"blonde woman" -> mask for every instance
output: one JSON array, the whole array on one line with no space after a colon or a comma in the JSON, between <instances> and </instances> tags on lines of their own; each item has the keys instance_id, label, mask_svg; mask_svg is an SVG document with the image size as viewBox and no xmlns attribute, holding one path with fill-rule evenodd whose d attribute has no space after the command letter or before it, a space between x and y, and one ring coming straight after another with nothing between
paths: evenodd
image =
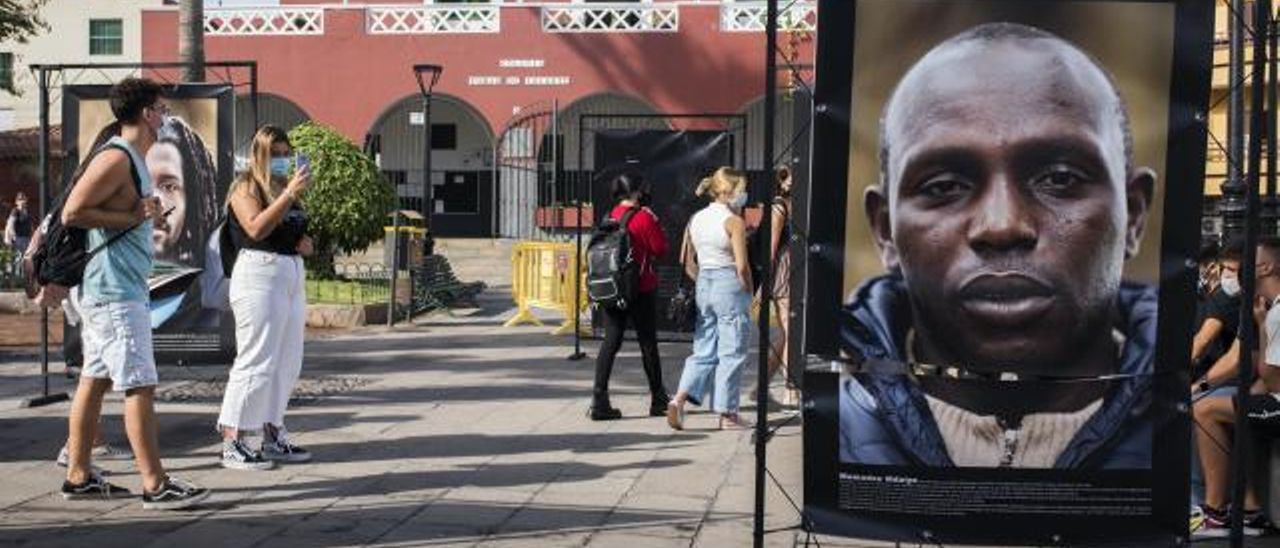
<instances>
[{"instance_id":1,"label":"blonde woman","mask_svg":"<svg viewBox=\"0 0 1280 548\"><path fill-rule=\"evenodd\" d=\"M312 243L306 235L307 218L298 201L311 182L309 170L302 165L290 175L292 148L285 131L269 124L258 130L251 146L250 168L234 182L228 193L228 223L240 251L232 269L229 294L236 323L237 355L230 373L218 422L223 438L222 466L233 469L263 470L272 468L276 462L304 462L310 460L311 454L288 440L284 424L285 409L301 370L305 316L303 256L311 255ZM249 448L242 438L245 431L262 431L262 450Z\"/></svg>"},{"instance_id":2,"label":"blonde woman","mask_svg":"<svg viewBox=\"0 0 1280 548\"><path fill-rule=\"evenodd\" d=\"M668 407L667 420L672 429L683 430L685 402L700 405L714 376L714 392L710 407L720 415L720 429L738 429L750 427L738 414L742 370L746 361L750 339L750 308L753 288L748 259L745 222L740 214L746 203L746 179L741 172L723 167L701 182L696 191L697 195L711 197L712 203L691 218L684 246L686 274L695 279L698 316L692 355L686 359L677 394Z\"/></svg>"}]
</instances>

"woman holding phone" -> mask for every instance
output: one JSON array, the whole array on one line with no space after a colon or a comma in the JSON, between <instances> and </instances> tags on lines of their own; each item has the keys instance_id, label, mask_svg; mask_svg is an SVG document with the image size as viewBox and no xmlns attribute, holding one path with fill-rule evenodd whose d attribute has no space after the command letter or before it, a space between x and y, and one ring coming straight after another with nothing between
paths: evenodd
<instances>
[{"instance_id":1,"label":"woman holding phone","mask_svg":"<svg viewBox=\"0 0 1280 548\"><path fill-rule=\"evenodd\" d=\"M307 218L298 200L310 184L309 166L301 165L294 169L291 144L285 131L269 124L258 130L252 143L249 169L235 180L228 192L228 227L240 250L230 276L230 302L236 321L237 355L230 372L218 423L223 436L222 465L227 468L247 470L269 470L277 462L306 462L312 458L308 451L290 442L284 423L285 409L301 370L305 319L304 273L302 257L312 254L312 241L306 236ZM244 441L244 433L262 429L262 449L249 447Z\"/></svg>"}]
</instances>

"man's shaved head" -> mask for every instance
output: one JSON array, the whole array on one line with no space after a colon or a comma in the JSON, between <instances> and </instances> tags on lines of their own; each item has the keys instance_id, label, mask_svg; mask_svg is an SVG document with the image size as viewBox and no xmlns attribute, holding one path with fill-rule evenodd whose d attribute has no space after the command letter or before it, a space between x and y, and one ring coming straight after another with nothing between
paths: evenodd
<instances>
[{"instance_id":1,"label":"man's shaved head","mask_svg":"<svg viewBox=\"0 0 1280 548\"><path fill-rule=\"evenodd\" d=\"M891 184L889 168L893 143L887 125L891 117L899 114L895 108L899 97L912 79L913 74L927 69L932 57L943 62L958 49L991 47L999 43L1040 47L1035 42L1050 42L1059 50L1065 64L1067 60L1086 60L1106 82L1106 87L1114 100L1113 109L1123 143L1125 175L1129 174L1132 168L1133 148L1131 127L1126 105L1111 74L1093 57L1066 40L1041 29L1017 23L995 22L980 25L969 29L937 45L915 64L912 69L900 80L884 107L879 126L879 154L881 184Z\"/></svg>"}]
</instances>

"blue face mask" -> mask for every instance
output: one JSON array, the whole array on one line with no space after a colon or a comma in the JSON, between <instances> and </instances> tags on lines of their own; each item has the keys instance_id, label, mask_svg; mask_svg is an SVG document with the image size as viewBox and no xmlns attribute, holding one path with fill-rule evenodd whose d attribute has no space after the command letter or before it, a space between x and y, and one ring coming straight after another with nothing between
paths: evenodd
<instances>
[{"instance_id":1,"label":"blue face mask","mask_svg":"<svg viewBox=\"0 0 1280 548\"><path fill-rule=\"evenodd\" d=\"M289 158L285 157L271 158L270 171L273 176L282 177L286 177L291 169L291 162Z\"/></svg>"}]
</instances>

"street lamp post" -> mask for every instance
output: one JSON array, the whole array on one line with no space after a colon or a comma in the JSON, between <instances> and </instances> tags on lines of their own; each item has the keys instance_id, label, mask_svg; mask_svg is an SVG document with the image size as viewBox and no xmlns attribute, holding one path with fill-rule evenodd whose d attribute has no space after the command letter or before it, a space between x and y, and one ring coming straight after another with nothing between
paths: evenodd
<instances>
[{"instance_id":1,"label":"street lamp post","mask_svg":"<svg viewBox=\"0 0 1280 548\"><path fill-rule=\"evenodd\" d=\"M442 66L434 64L416 64L413 68L423 99L423 123L425 131L423 170L424 188L424 200L421 211L428 232L426 236L434 238L434 230L432 216L434 209L433 182L431 177L432 171L432 148L431 144L432 136L431 111L432 90L437 83L443 70Z\"/></svg>"}]
</instances>

